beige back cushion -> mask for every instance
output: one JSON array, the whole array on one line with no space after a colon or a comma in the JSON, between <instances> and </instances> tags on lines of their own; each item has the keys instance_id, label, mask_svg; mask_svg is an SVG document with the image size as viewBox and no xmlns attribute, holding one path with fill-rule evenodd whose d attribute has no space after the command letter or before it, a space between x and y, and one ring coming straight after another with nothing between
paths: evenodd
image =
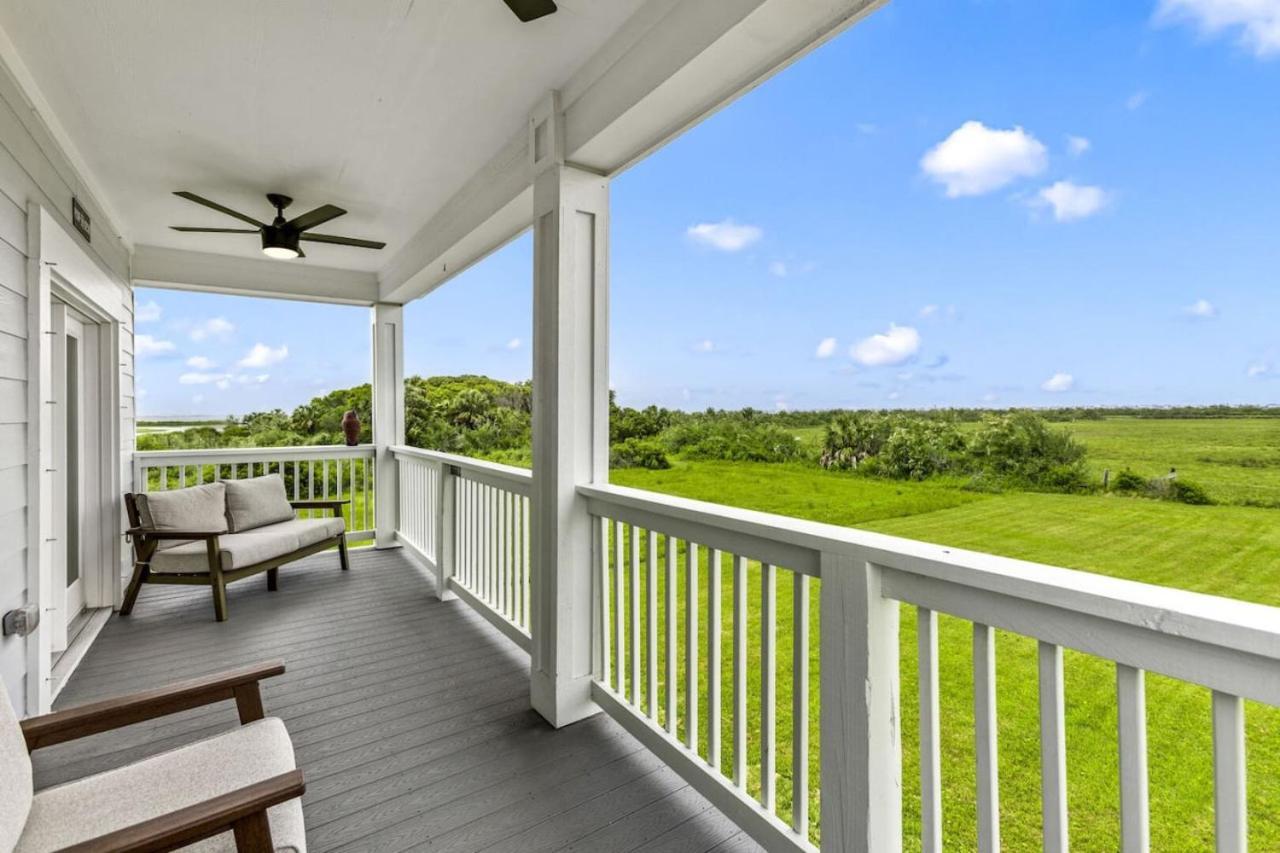
<instances>
[{"instance_id":1,"label":"beige back cushion","mask_svg":"<svg viewBox=\"0 0 1280 853\"><path fill-rule=\"evenodd\" d=\"M226 515L231 533L240 532L295 518L295 513L289 502L283 478L277 473L243 480L221 480L226 489Z\"/></svg>"},{"instance_id":2,"label":"beige back cushion","mask_svg":"<svg viewBox=\"0 0 1280 853\"><path fill-rule=\"evenodd\" d=\"M221 482L180 489L142 493L135 496L142 526L158 530L174 530L224 533L228 531L226 513L226 490ZM182 542L174 540L161 540L157 548L164 549L179 546Z\"/></svg>"},{"instance_id":3,"label":"beige back cushion","mask_svg":"<svg viewBox=\"0 0 1280 853\"><path fill-rule=\"evenodd\" d=\"M32 766L19 723L4 686L0 682L0 850L11 850L15 847L27 821L33 797Z\"/></svg>"}]
</instances>

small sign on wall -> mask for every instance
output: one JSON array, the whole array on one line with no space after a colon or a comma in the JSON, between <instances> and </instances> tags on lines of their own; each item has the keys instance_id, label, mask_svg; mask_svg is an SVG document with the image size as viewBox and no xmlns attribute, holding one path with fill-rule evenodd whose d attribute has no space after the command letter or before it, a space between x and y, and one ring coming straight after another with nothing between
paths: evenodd
<instances>
[{"instance_id":1,"label":"small sign on wall","mask_svg":"<svg viewBox=\"0 0 1280 853\"><path fill-rule=\"evenodd\" d=\"M77 199L73 195L72 206L72 218L73 224L78 232L82 235L87 242L91 242L91 220L90 215Z\"/></svg>"}]
</instances>

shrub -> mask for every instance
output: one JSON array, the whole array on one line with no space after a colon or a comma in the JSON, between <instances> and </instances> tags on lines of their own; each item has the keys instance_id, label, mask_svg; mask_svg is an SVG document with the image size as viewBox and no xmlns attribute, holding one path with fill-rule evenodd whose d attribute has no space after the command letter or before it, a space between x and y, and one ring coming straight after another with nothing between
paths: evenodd
<instances>
[{"instance_id":1,"label":"shrub","mask_svg":"<svg viewBox=\"0 0 1280 853\"><path fill-rule=\"evenodd\" d=\"M987 416L973 437L969 447L970 463L972 469L1032 486L1075 491L1088 487L1083 467L1085 448L1073 439L1066 430L1052 428L1044 418L1032 412L1016 411L1004 414Z\"/></svg>"},{"instance_id":2,"label":"shrub","mask_svg":"<svg viewBox=\"0 0 1280 853\"><path fill-rule=\"evenodd\" d=\"M1111 490L1118 493L1140 493L1146 491L1148 484L1146 479L1130 469L1121 470L1111 483Z\"/></svg>"},{"instance_id":3,"label":"shrub","mask_svg":"<svg viewBox=\"0 0 1280 853\"><path fill-rule=\"evenodd\" d=\"M900 423L892 430L879 455L877 468L883 475L895 478L921 480L937 474L943 473L952 468L955 460L962 455L964 447L963 439L954 425L946 422L911 419Z\"/></svg>"},{"instance_id":4,"label":"shrub","mask_svg":"<svg viewBox=\"0 0 1280 853\"><path fill-rule=\"evenodd\" d=\"M667 434L668 448L691 459L708 460L774 462L792 461L800 457L801 449L795 436L786 430L752 418L704 417L672 428Z\"/></svg>"},{"instance_id":5,"label":"shrub","mask_svg":"<svg viewBox=\"0 0 1280 853\"><path fill-rule=\"evenodd\" d=\"M610 467L615 468L642 468L654 470L669 469L671 465L661 444L654 439L638 438L630 438L611 446L610 452Z\"/></svg>"},{"instance_id":6,"label":"shrub","mask_svg":"<svg viewBox=\"0 0 1280 853\"><path fill-rule=\"evenodd\" d=\"M822 468L844 470L855 468L881 452L893 429L896 418L885 413L840 413L826 426L822 451L819 462Z\"/></svg>"},{"instance_id":7,"label":"shrub","mask_svg":"<svg viewBox=\"0 0 1280 853\"><path fill-rule=\"evenodd\" d=\"M1214 503L1205 489L1195 482L1183 479L1168 480L1168 499L1186 504L1197 505L1208 505Z\"/></svg>"}]
</instances>

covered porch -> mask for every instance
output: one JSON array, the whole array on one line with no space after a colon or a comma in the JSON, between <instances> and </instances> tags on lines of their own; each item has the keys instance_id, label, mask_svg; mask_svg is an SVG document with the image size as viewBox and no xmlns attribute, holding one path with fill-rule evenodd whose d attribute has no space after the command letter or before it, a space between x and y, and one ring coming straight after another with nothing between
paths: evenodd
<instances>
[{"instance_id":1,"label":"covered porch","mask_svg":"<svg viewBox=\"0 0 1280 853\"><path fill-rule=\"evenodd\" d=\"M13 542L5 601L56 615L54 547L67 523L55 485L51 299L59 294L91 308L105 330L96 604L117 608L130 569L120 494L281 472L297 496L351 498L354 565L341 575L325 553L283 570L278 592L250 579L230 588L231 621L212 622L207 590L146 588L132 617L111 616L68 679L52 671L47 627L0 647L2 674L28 715L197 673L280 656L288 673L265 684L267 711L285 719L308 787L304 806L311 849L892 851L907 847L1002 850L997 638L1034 644L1038 793L1043 849L1069 849L1066 651L1092 656L1115 682L1115 821L1125 852L1150 847L1146 672L1202 687L1212 700L1213 832L1218 851L1247 849L1246 700L1280 706L1280 610L609 484L609 179L880 5L862 0L637 0L610 5L562 0L563 12L521 32L474 0L464 3L319 4L329 12L296 29L277 6L169 4L157 31L152 4L130 3L106 51L92 22L42 3L17 3L3 19L0 187L13 200L0 224L9 281L0 314L16 343L0 352L0 394L22 418L7 426L10 500L0 515ZM367 306L372 334L373 442L363 447L248 448L206 453L135 452L135 285ZM405 327L404 308L524 232L533 231L533 466L526 470L405 446L404 338L439 331ZM350 206L353 231L388 239L387 255L324 245L291 262L264 260L255 241L210 243L171 231L172 192L185 187L248 209L268 190ZM944 838L938 615L963 620L971 645L974 838ZM52 784L194 739L233 720L221 706L39 755L38 783ZM333 49L332 87L305 88L293 74L315 45ZM224 90L199 61L206 38L218 57L255 56ZM245 29L287 38L285 47L242 48ZM90 78L102 101L87 105L76 84Z\"/></svg>"}]
</instances>

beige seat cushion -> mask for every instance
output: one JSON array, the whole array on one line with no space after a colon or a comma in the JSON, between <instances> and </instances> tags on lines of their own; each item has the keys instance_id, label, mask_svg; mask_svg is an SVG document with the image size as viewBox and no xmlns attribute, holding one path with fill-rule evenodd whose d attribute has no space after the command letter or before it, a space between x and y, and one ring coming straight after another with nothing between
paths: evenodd
<instances>
[{"instance_id":1,"label":"beige seat cushion","mask_svg":"<svg viewBox=\"0 0 1280 853\"><path fill-rule=\"evenodd\" d=\"M0 682L0 850L11 850L16 843L26 823L32 802L32 767L25 741L15 712L2 682Z\"/></svg>"},{"instance_id":2,"label":"beige seat cushion","mask_svg":"<svg viewBox=\"0 0 1280 853\"><path fill-rule=\"evenodd\" d=\"M161 531L166 530L224 532L228 531L226 512L226 489L221 482L173 490L139 493L135 498L142 526ZM185 544L174 540L159 540L158 550L169 550Z\"/></svg>"},{"instance_id":3,"label":"beige seat cushion","mask_svg":"<svg viewBox=\"0 0 1280 853\"><path fill-rule=\"evenodd\" d=\"M300 547L306 547L337 536L345 531L345 524L343 518L339 516L309 519L300 518L278 523L253 532L277 531L285 531L297 537Z\"/></svg>"},{"instance_id":4,"label":"beige seat cushion","mask_svg":"<svg viewBox=\"0 0 1280 853\"><path fill-rule=\"evenodd\" d=\"M226 514L229 532L239 533L294 518L296 514L289 502L283 478L277 473L243 480L226 480L220 481L226 490Z\"/></svg>"},{"instance_id":5,"label":"beige seat cushion","mask_svg":"<svg viewBox=\"0 0 1280 853\"><path fill-rule=\"evenodd\" d=\"M218 538L223 572L247 567L287 554L300 548L298 534L291 529L274 525L242 533L224 534ZM150 562L150 571L161 574L184 573L208 573L209 566L206 541L183 542L177 547L155 552Z\"/></svg>"},{"instance_id":6,"label":"beige seat cushion","mask_svg":"<svg viewBox=\"0 0 1280 853\"><path fill-rule=\"evenodd\" d=\"M197 743L160 754L126 766L37 792L15 853L40 853L57 850L206 800L295 769L294 752L284 724L278 718L266 718ZM293 800L268 810L275 850L305 853L306 845L301 800ZM204 852L236 850L233 835L229 831L183 850Z\"/></svg>"}]
</instances>

